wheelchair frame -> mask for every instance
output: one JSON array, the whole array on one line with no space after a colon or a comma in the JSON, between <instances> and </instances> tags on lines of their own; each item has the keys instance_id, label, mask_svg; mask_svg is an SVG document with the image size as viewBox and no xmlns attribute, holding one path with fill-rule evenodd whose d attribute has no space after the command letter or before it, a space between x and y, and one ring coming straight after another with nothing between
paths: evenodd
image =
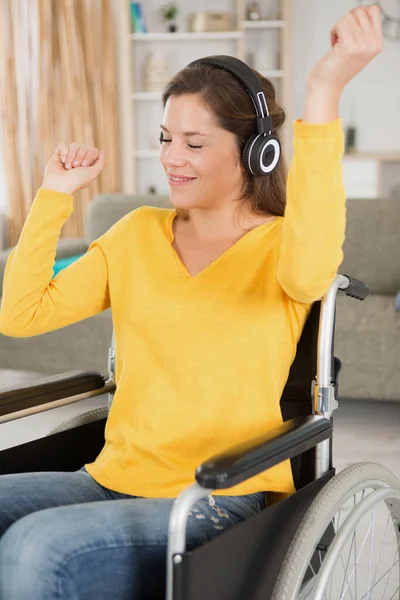
<instances>
[{"instance_id":1,"label":"wheelchair frame","mask_svg":"<svg viewBox=\"0 0 400 600\"><path fill-rule=\"evenodd\" d=\"M203 596L191 592L187 594L187 578L183 571L190 553L186 552L186 524L191 509L198 500L218 489L227 489L288 459L295 460L300 456L313 456L313 476L301 484L297 492L280 502L298 509L298 515L286 530L292 537L305 511L318 492L334 474L332 463L332 428L331 417L338 404L335 398L340 361L333 356L333 348L336 294L340 289L355 299L364 300L368 294L368 288L361 282L345 275L337 275L329 290L320 303L316 372L309 391L312 407L307 415L301 414L285 420L281 426L256 439L250 440L209 459L197 468L195 476L196 482L181 492L174 503L169 522L166 583L166 600L194 600ZM0 393L0 423L9 421L105 393L109 394L108 409L111 404L116 389L115 374L115 348L113 331L108 357L109 377L106 381L103 375L97 372L72 372L36 379L17 388L8 388ZM17 447L0 452L0 472L14 472L15 460L20 459L21 455ZM231 532L227 531L205 545L217 546L223 537ZM266 512L277 516L283 511L275 505ZM70 440L72 434L65 432L57 435L62 439ZM288 546L288 540L282 535L282 554ZM40 446L42 439L21 446ZM270 530L275 517L271 517L269 525ZM242 523L233 529L238 529L247 523Z\"/></svg>"}]
</instances>

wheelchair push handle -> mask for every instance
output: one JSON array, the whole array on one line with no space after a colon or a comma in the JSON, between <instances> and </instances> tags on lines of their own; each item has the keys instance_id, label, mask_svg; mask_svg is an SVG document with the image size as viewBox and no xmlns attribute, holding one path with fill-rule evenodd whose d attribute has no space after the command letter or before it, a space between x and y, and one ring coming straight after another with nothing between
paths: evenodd
<instances>
[{"instance_id":1,"label":"wheelchair push handle","mask_svg":"<svg viewBox=\"0 0 400 600\"><path fill-rule=\"evenodd\" d=\"M348 279L348 285L344 284L340 285L340 290L344 291L347 296L354 298L358 300L363 301L368 295L370 291L367 285L363 282L347 275L343 275Z\"/></svg>"}]
</instances>

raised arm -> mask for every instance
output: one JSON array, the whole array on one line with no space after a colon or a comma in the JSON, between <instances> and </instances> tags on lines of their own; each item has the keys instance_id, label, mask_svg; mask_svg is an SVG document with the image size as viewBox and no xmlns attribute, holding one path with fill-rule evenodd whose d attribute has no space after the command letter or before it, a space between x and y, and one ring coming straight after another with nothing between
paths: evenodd
<instances>
[{"instance_id":1,"label":"raised arm","mask_svg":"<svg viewBox=\"0 0 400 600\"><path fill-rule=\"evenodd\" d=\"M304 303L311 303L323 296L329 287L343 259L342 247L345 234L345 192L343 181L341 160L344 148L344 139L339 112L339 103L344 87L383 49L383 42L380 6L375 5L355 9L343 17L331 31L331 50L312 68L307 81L307 91L303 119L294 122L294 156L289 170L287 186L287 203L283 228L283 236L277 272L278 279L285 292L294 300Z\"/></svg>"},{"instance_id":2,"label":"raised arm","mask_svg":"<svg viewBox=\"0 0 400 600\"><path fill-rule=\"evenodd\" d=\"M52 279L57 242L62 226L73 210L73 194L84 187L99 174L105 164L105 154L95 149L83 152L85 147L74 145L64 147L60 144L47 166L43 183L35 198L17 244L9 256L5 269L0 314L0 333L12 337L29 337L58 329L89 317L108 308L110 304L108 285L108 270L106 258L98 240L92 243L85 255ZM80 162L78 166L68 166L75 160ZM89 167L81 166L86 157Z\"/></svg>"}]
</instances>

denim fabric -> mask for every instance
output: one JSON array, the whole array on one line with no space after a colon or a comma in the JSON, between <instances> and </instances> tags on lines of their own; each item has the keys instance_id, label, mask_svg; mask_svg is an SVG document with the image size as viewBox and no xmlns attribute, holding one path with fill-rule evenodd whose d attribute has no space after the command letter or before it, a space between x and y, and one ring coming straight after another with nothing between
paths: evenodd
<instances>
[{"instance_id":1,"label":"denim fabric","mask_svg":"<svg viewBox=\"0 0 400 600\"><path fill-rule=\"evenodd\" d=\"M164 599L168 521L174 499L148 499L117 493L98 484L85 470L74 472L53 472L7 475L0 476L0 598L6 600L153 600ZM187 523L187 548L191 549L217 536L223 531L257 513L265 507L265 493L258 493L245 496L206 496L193 507Z\"/></svg>"}]
</instances>

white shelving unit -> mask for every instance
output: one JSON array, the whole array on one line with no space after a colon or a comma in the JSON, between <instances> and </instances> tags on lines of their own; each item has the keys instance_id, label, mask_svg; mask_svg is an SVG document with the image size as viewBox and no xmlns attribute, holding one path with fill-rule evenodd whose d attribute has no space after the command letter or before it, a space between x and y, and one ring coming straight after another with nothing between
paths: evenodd
<instances>
[{"instance_id":1,"label":"white shelving unit","mask_svg":"<svg viewBox=\"0 0 400 600\"><path fill-rule=\"evenodd\" d=\"M287 22L280 20L260 20L252 21L246 20L241 23L243 29L275 29L284 28Z\"/></svg>"},{"instance_id":2,"label":"white shelving unit","mask_svg":"<svg viewBox=\"0 0 400 600\"><path fill-rule=\"evenodd\" d=\"M131 39L136 42L143 42L166 41L172 42L185 41L194 41L199 40L203 41L229 39L240 39L242 35L240 31L228 31L224 32L207 32L197 33L193 32L159 33L139 33L131 34Z\"/></svg>"},{"instance_id":3,"label":"white shelving unit","mask_svg":"<svg viewBox=\"0 0 400 600\"><path fill-rule=\"evenodd\" d=\"M159 193L168 194L167 182L158 158L158 136L162 113L161 92L143 91L141 84L141 71L145 55L151 50L156 50L168 58L172 75L191 61L202 56L217 54L235 55L257 69L263 75L273 81L277 91L277 98L284 106L288 114L287 122L282 135L283 148L288 159L291 151L290 104L290 54L291 0L276 0L276 19L246 20L246 0L238 0L206 0L200 9L211 11L231 11L235 16L236 29L229 31L196 33L180 29L173 33L157 30L161 25L149 27L150 33L132 33L132 24L130 12L130 0L114 0L117 49L121 171L122 191L126 193L146 193L150 185L155 185ZM163 4L163 0L147 0L141 4L146 17ZM183 10L194 12L198 9L195 3L179 3ZM273 0L259 1L262 16Z\"/></svg>"}]
</instances>

